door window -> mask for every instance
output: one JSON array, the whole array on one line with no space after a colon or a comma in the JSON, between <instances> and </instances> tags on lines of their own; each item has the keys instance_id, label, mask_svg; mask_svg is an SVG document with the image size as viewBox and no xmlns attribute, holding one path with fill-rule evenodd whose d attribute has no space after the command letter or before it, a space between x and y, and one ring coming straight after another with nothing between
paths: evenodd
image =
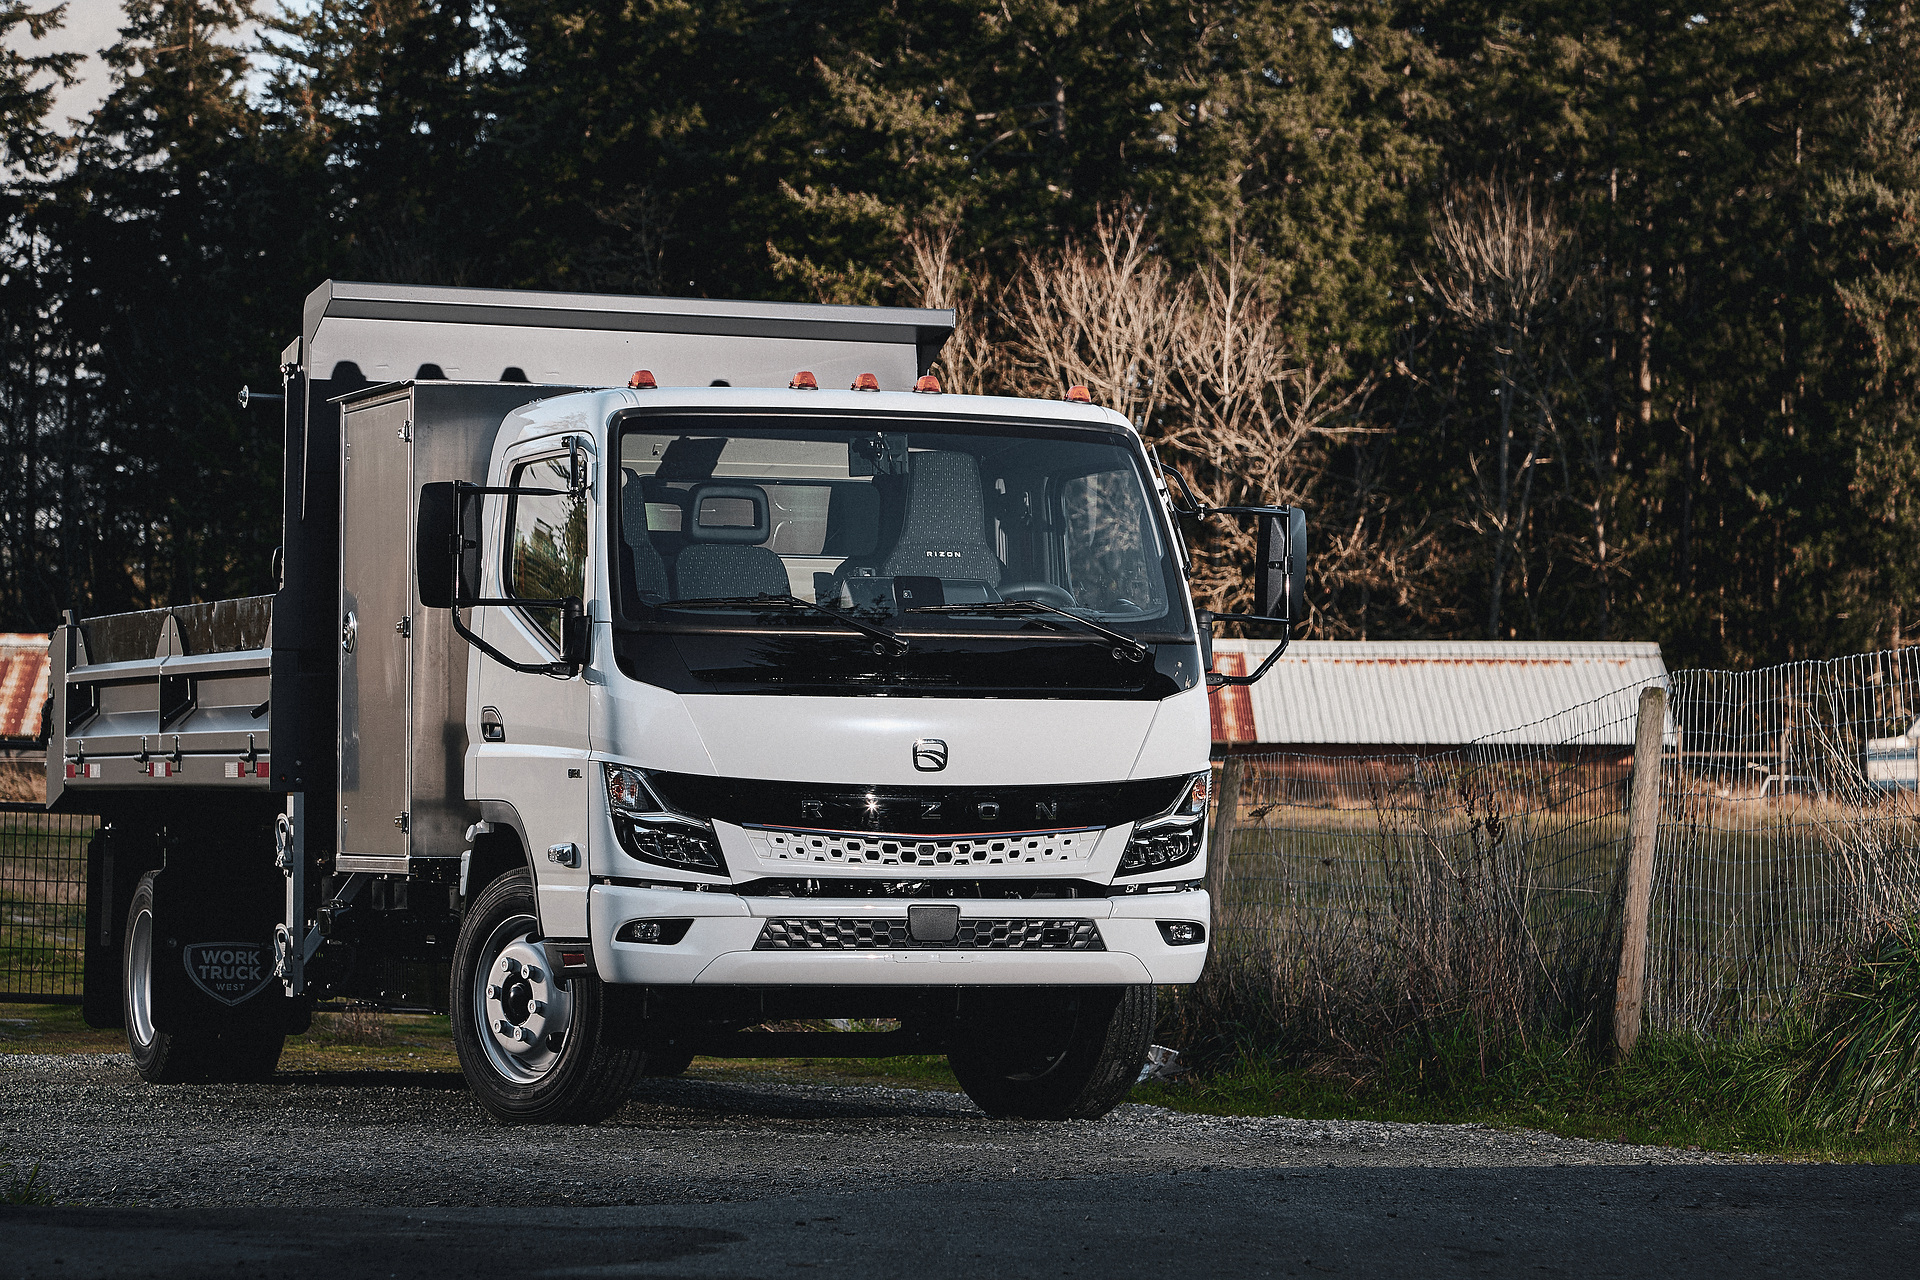
<instances>
[{"instance_id":1,"label":"door window","mask_svg":"<svg viewBox=\"0 0 1920 1280\"><path fill-rule=\"evenodd\" d=\"M586 498L568 494L568 460L564 454L521 465L513 471L511 486L562 490L553 495L515 495L509 499L508 526L511 532L505 574L510 596L548 600L584 596L587 532ZM558 608L530 608L521 610L557 647L561 644L562 614Z\"/></svg>"}]
</instances>

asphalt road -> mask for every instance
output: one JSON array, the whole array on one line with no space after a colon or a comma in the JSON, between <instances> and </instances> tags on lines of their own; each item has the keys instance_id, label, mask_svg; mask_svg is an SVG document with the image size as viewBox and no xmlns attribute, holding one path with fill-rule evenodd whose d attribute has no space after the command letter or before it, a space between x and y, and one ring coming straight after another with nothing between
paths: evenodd
<instances>
[{"instance_id":1,"label":"asphalt road","mask_svg":"<svg viewBox=\"0 0 1920 1280\"><path fill-rule=\"evenodd\" d=\"M1920 1170L1853 1166L1796 1166L1474 1128L1190 1117L1129 1105L1103 1121L1048 1125L989 1121L961 1097L936 1092L694 1080L650 1081L612 1122L589 1129L495 1128L450 1077L292 1077L264 1086L145 1087L120 1057L0 1059L0 1136L10 1161L40 1159L46 1184L73 1208L0 1210L0 1276L353 1278L487 1274L520 1276L773 1277L825 1267L844 1277L1480 1275L1920 1276Z\"/></svg>"}]
</instances>

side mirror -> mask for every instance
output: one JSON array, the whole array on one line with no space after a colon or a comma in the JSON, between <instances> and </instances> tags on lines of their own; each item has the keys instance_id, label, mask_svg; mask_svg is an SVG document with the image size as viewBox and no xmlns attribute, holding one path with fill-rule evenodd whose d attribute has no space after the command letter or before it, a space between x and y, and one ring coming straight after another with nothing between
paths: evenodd
<instances>
[{"instance_id":1,"label":"side mirror","mask_svg":"<svg viewBox=\"0 0 1920 1280\"><path fill-rule=\"evenodd\" d=\"M437 482L421 485L417 506L415 546L415 567L418 595L423 607L449 609L478 597L479 566L478 503L463 502L453 482Z\"/></svg>"},{"instance_id":2,"label":"side mirror","mask_svg":"<svg viewBox=\"0 0 1920 1280\"><path fill-rule=\"evenodd\" d=\"M1255 613L1265 617L1285 620L1296 625L1306 620L1305 577L1307 557L1307 532L1305 512L1297 506L1259 515L1256 537L1256 562L1254 571Z\"/></svg>"}]
</instances>

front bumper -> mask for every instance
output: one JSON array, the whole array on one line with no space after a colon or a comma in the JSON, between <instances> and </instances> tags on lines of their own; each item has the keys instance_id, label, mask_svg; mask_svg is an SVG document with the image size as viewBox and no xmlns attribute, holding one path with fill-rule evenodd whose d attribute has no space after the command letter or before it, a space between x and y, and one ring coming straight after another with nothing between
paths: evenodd
<instances>
[{"instance_id":1,"label":"front bumper","mask_svg":"<svg viewBox=\"0 0 1920 1280\"><path fill-rule=\"evenodd\" d=\"M641 985L860 986L1090 985L1185 984L1198 979L1209 944L1168 945L1158 925L1162 921L1209 922L1209 896L1203 891L1132 895L1105 899L941 899L937 900L756 897L600 884L589 892L589 922L595 966L604 982ZM985 947L920 947L905 949L874 945L821 948L756 949L771 920L878 922L905 920L909 905L960 905L962 921L1013 922L1016 937L1023 922L1094 922L1103 949L992 949ZM684 937L674 946L616 941L615 935L626 922L651 919L692 920ZM845 931L872 934L871 927Z\"/></svg>"}]
</instances>

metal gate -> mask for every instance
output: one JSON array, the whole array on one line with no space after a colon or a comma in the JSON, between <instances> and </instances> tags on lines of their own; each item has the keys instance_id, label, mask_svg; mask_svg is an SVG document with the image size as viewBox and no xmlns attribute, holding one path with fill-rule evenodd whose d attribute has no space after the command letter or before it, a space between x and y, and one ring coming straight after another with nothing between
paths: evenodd
<instances>
[{"instance_id":1,"label":"metal gate","mask_svg":"<svg viewBox=\"0 0 1920 1280\"><path fill-rule=\"evenodd\" d=\"M80 1003L81 997L87 878L86 853L98 820L90 814L51 813L35 802L0 802L0 1002Z\"/></svg>"}]
</instances>

